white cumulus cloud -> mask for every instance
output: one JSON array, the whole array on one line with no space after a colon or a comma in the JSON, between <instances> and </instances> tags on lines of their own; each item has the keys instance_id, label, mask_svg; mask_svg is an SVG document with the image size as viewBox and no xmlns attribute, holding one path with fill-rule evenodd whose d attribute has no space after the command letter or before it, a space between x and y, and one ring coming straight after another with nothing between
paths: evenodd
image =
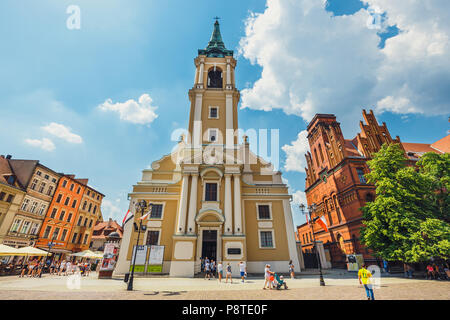
<instances>
[{"instance_id":1,"label":"white cumulus cloud","mask_svg":"<svg viewBox=\"0 0 450 320\"><path fill-rule=\"evenodd\" d=\"M43 138L42 140L36 139L25 139L25 142L29 145L35 147L41 148L43 150L48 151L52 151L55 149L55 145L54 144L51 140L47 138Z\"/></svg>"},{"instance_id":2,"label":"white cumulus cloud","mask_svg":"<svg viewBox=\"0 0 450 320\"><path fill-rule=\"evenodd\" d=\"M43 129L43 130L49 133L70 143L81 144L83 141L82 137L78 135L71 132L71 129L61 124L60 124L53 122L48 125L41 128Z\"/></svg>"},{"instance_id":3,"label":"white cumulus cloud","mask_svg":"<svg viewBox=\"0 0 450 320\"><path fill-rule=\"evenodd\" d=\"M365 0L369 7L349 15L336 16L325 10L326 1L310 0L267 0L265 12L261 13L251 13L246 22L245 36L241 39L239 52L245 58L262 67L261 75L257 81L242 91L242 107L260 110L282 109L285 113L297 115L310 122L315 113L332 113L338 115L344 131L347 126L358 130L356 124L360 120L362 108L374 108L377 113L388 111L401 114L420 113L435 115L450 113L450 61L449 57L450 13L450 1L444 0L403 1L381 0ZM384 49L379 47L380 40L378 28L370 28L368 23L374 13L384 13L386 18L381 27L396 25L400 30L399 34L386 40Z\"/></svg>"},{"instance_id":4,"label":"white cumulus cloud","mask_svg":"<svg viewBox=\"0 0 450 320\"><path fill-rule=\"evenodd\" d=\"M102 200L102 213L105 219L110 218L117 220L120 224L122 222L121 217L123 218L124 214L125 214L121 209L119 205L120 205L120 199L116 199L115 203L107 199Z\"/></svg>"},{"instance_id":5,"label":"white cumulus cloud","mask_svg":"<svg viewBox=\"0 0 450 320\"><path fill-rule=\"evenodd\" d=\"M286 159L284 167L286 171L290 171L305 172L306 163L305 154L309 149L309 144L307 139L308 131L304 130L299 132L296 140L292 141L290 145L284 145L282 148L286 155Z\"/></svg>"},{"instance_id":6,"label":"white cumulus cloud","mask_svg":"<svg viewBox=\"0 0 450 320\"><path fill-rule=\"evenodd\" d=\"M152 106L153 101L149 94L142 94L138 101L131 99L125 102L121 102L113 103L111 99L107 99L104 103L98 106L99 109L103 111L110 111L115 112L119 114L121 120L137 124L149 124L153 122L158 116L155 112L157 108L156 106Z\"/></svg>"},{"instance_id":7,"label":"white cumulus cloud","mask_svg":"<svg viewBox=\"0 0 450 320\"><path fill-rule=\"evenodd\" d=\"M296 205L297 208L300 204L305 204L303 205L307 206L306 196L305 192L299 190L292 194L293 198L293 205Z\"/></svg>"}]
</instances>

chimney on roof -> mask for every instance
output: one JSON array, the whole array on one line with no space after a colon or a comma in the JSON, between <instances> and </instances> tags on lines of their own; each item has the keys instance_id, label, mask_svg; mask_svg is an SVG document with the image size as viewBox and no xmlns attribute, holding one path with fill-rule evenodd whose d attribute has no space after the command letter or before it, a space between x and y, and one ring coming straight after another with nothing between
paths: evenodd
<instances>
[{"instance_id":1,"label":"chimney on roof","mask_svg":"<svg viewBox=\"0 0 450 320\"><path fill-rule=\"evenodd\" d=\"M12 158L12 155L8 155L7 154L6 159L8 159L8 160Z\"/></svg>"}]
</instances>

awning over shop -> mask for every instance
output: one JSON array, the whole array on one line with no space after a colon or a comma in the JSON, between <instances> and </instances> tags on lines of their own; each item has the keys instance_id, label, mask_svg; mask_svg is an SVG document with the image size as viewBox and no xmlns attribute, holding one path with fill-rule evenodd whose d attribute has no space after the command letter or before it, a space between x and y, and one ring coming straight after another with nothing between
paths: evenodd
<instances>
[{"instance_id":1,"label":"awning over shop","mask_svg":"<svg viewBox=\"0 0 450 320\"><path fill-rule=\"evenodd\" d=\"M71 251L66 249L52 248L50 252L50 254L61 253L67 254L71 254L73 252ZM39 247L42 249L48 251L48 247Z\"/></svg>"},{"instance_id":2,"label":"awning over shop","mask_svg":"<svg viewBox=\"0 0 450 320\"><path fill-rule=\"evenodd\" d=\"M19 250L17 249L6 245L0 244L0 256L12 256L16 255L15 253Z\"/></svg>"},{"instance_id":3,"label":"awning over shop","mask_svg":"<svg viewBox=\"0 0 450 320\"><path fill-rule=\"evenodd\" d=\"M49 253L47 251L41 250L37 248L29 246L30 247L26 247L22 248L16 250L16 254L14 255L27 256L45 256Z\"/></svg>"},{"instance_id":4,"label":"awning over shop","mask_svg":"<svg viewBox=\"0 0 450 320\"><path fill-rule=\"evenodd\" d=\"M102 259L103 257L103 253L95 253L89 250L86 250L84 251L72 254L70 255L72 256L84 258L97 259Z\"/></svg>"}]
</instances>

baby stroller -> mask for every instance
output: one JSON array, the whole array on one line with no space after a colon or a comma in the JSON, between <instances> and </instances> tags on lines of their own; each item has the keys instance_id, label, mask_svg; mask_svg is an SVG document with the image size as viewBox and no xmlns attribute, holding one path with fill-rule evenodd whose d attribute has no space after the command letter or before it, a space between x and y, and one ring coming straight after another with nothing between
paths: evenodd
<instances>
[{"instance_id":1,"label":"baby stroller","mask_svg":"<svg viewBox=\"0 0 450 320\"><path fill-rule=\"evenodd\" d=\"M283 278L283 276L281 276L275 273L274 275L276 282L276 288L277 290L281 289L281 285L282 287L283 285L285 290L288 289L287 285Z\"/></svg>"}]
</instances>

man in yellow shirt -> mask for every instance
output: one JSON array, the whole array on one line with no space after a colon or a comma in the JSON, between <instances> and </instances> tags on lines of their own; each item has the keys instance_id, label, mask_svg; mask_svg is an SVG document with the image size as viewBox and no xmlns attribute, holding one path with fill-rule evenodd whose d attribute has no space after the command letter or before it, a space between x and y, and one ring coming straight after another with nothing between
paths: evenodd
<instances>
[{"instance_id":1,"label":"man in yellow shirt","mask_svg":"<svg viewBox=\"0 0 450 320\"><path fill-rule=\"evenodd\" d=\"M367 296L368 300L374 300L374 295L371 280L372 275L370 271L368 270L366 265L362 265L362 266L358 273L358 277L359 283L363 285L366 291Z\"/></svg>"}]
</instances>

